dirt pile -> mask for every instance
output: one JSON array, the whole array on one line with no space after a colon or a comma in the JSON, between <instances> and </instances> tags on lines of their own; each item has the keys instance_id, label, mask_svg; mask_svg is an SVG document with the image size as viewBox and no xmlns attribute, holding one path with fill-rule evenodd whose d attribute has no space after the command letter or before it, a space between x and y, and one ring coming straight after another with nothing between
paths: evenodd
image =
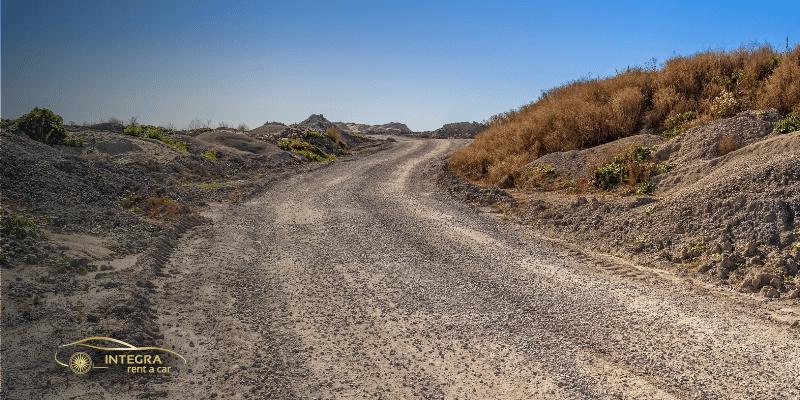
<instances>
[{"instance_id":1,"label":"dirt pile","mask_svg":"<svg viewBox=\"0 0 800 400\"><path fill-rule=\"evenodd\" d=\"M376 125L346 122L336 122L335 125L341 130L350 132L354 134L365 135L365 134L388 135L409 135L413 133L405 124L397 122L392 122L384 124Z\"/></svg>"},{"instance_id":2,"label":"dirt pile","mask_svg":"<svg viewBox=\"0 0 800 400\"><path fill-rule=\"evenodd\" d=\"M40 382L29 379L42 376L42 368L55 371L50 351L30 355L29 349L50 349L67 342L93 335L110 336L136 344L161 345L162 334L154 323L156 312L148 301L149 295L165 276L173 274L163 264L184 231L202 220L196 215L213 202L239 202L273 181L314 167L291 149L282 149L280 136L262 140L257 135L229 129L178 131L142 126L143 135L128 135L129 127L111 124L65 128L69 143L45 145L6 125L0 135L0 250L3 302L3 380L3 393L16 393L30 399L21 388L42 394L50 383L66 387L71 374L55 373ZM144 390L140 383L114 375L103 378L125 390ZM64 393L72 398L104 392L97 382L82 383L80 391ZM337 137L314 134L319 143L338 149ZM349 152L362 151L350 137L340 137ZM284 125L282 131L300 131Z\"/></svg>"},{"instance_id":3,"label":"dirt pile","mask_svg":"<svg viewBox=\"0 0 800 400\"><path fill-rule=\"evenodd\" d=\"M800 280L796 278L800 261L800 225L795 217L800 213L800 132L774 135L772 125L780 117L773 112L748 112L691 129L671 140L651 135L634 136L585 150L553 153L539 158L525 167L529 171L548 171L547 180L565 179L573 184L559 186L533 185L511 191L522 205L518 211L522 220L568 240L592 244L614 254L630 257L639 262L701 275L741 291L760 291L768 297L794 297L799 294ZM591 172L632 146L652 149L654 162L671 166L649 182L653 195L638 195L627 189L606 191L594 188L587 180Z\"/></svg>"}]
</instances>

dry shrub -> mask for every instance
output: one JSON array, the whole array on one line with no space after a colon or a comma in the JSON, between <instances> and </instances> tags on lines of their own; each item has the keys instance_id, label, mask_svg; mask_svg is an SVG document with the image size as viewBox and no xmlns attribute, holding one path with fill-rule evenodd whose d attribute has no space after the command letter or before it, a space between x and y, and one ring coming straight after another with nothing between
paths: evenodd
<instances>
[{"instance_id":1,"label":"dry shrub","mask_svg":"<svg viewBox=\"0 0 800 400\"><path fill-rule=\"evenodd\" d=\"M729 52L711 51L670 59L658 70L628 69L610 78L574 81L546 92L536 101L513 111L490 118L487 129L470 144L456 151L449 160L452 169L466 179L485 184L495 184L506 174L517 175L522 166L547 153L587 148L635 134L646 128L660 132L667 130L666 119L678 115L694 115L691 120L683 121L683 127L732 114L742 109L774 107L783 112L800 109L800 45L788 53L780 53L767 46L759 47L745 47Z\"/></svg>"},{"instance_id":2,"label":"dry shrub","mask_svg":"<svg viewBox=\"0 0 800 400\"><path fill-rule=\"evenodd\" d=\"M737 137L733 135L724 135L720 140L717 147L717 152L718 156L722 156L738 149L739 145Z\"/></svg>"},{"instance_id":3,"label":"dry shrub","mask_svg":"<svg viewBox=\"0 0 800 400\"><path fill-rule=\"evenodd\" d=\"M154 197L149 197L144 200L142 209L148 217L152 218L168 220L177 220L183 213L184 207L175 201L168 197L162 196L152 196Z\"/></svg>"},{"instance_id":4,"label":"dry shrub","mask_svg":"<svg viewBox=\"0 0 800 400\"><path fill-rule=\"evenodd\" d=\"M771 75L767 78L765 83L761 89L759 94L758 103L761 108L773 107L779 110L781 113L796 112L800 113L800 45L792 51L780 57L779 62Z\"/></svg>"}]
</instances>

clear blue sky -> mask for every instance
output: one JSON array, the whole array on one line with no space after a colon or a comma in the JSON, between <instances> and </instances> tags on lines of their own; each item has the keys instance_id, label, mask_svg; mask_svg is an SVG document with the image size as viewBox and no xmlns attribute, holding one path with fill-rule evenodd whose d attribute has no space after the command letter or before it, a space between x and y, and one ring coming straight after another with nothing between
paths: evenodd
<instances>
[{"instance_id":1,"label":"clear blue sky","mask_svg":"<svg viewBox=\"0 0 800 400\"><path fill-rule=\"evenodd\" d=\"M687 54L708 49L728 49L752 42L769 43L782 50L787 34L792 45L800 40L800 1L779 1L757 4L750 1L577 2L487 1L164 1L135 0L69 1L2 0L2 116L15 117L35 106L49 107L69 121L90 121L137 116L141 122L185 126L194 118L257 126L268 120L296 122L315 112L334 120L373 123L400 121L417 130L433 129L446 122L483 119L533 101L541 91L579 77L607 75L631 65L642 65L655 56L660 62L675 54Z\"/></svg>"}]
</instances>

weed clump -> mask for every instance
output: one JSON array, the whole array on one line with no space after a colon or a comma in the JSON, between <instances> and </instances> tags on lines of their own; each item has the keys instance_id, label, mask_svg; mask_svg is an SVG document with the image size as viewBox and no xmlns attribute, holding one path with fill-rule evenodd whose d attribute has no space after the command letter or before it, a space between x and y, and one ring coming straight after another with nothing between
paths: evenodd
<instances>
[{"instance_id":1,"label":"weed clump","mask_svg":"<svg viewBox=\"0 0 800 400\"><path fill-rule=\"evenodd\" d=\"M790 113L784 118L776 122L775 123L773 132L782 134L796 131L800 130L800 113L795 113Z\"/></svg>"},{"instance_id":2,"label":"weed clump","mask_svg":"<svg viewBox=\"0 0 800 400\"><path fill-rule=\"evenodd\" d=\"M161 128L149 125L140 125L134 122L125 127L123 131L124 134L137 137L155 139L178 151L186 152L189 149L187 143L173 138L168 132Z\"/></svg>"},{"instance_id":3,"label":"weed clump","mask_svg":"<svg viewBox=\"0 0 800 400\"><path fill-rule=\"evenodd\" d=\"M656 147L638 146L633 146L623 153L616 156L608 162L593 170L589 181L594 187L604 190L611 190L622 184L633 185L635 194L651 194L655 188L650 181L654 176L671 171L676 166L671 163L659 163L652 160L652 155L655 151Z\"/></svg>"},{"instance_id":4,"label":"weed clump","mask_svg":"<svg viewBox=\"0 0 800 400\"><path fill-rule=\"evenodd\" d=\"M697 112L693 111L685 111L687 112L677 113L670 116L666 119L664 125L666 129L662 134L662 136L669 138L677 136L683 133L689 123L697 118Z\"/></svg>"},{"instance_id":5,"label":"weed clump","mask_svg":"<svg viewBox=\"0 0 800 400\"><path fill-rule=\"evenodd\" d=\"M278 141L278 146L282 149L296 154L301 155L310 161L321 162L328 162L336 160L336 156L325 152L316 146L300 138L283 138Z\"/></svg>"},{"instance_id":6,"label":"weed clump","mask_svg":"<svg viewBox=\"0 0 800 400\"><path fill-rule=\"evenodd\" d=\"M326 136L334 141L340 149L347 149L347 144L344 140L342 135L338 128L334 127L329 127L325 133Z\"/></svg>"},{"instance_id":7,"label":"weed clump","mask_svg":"<svg viewBox=\"0 0 800 400\"><path fill-rule=\"evenodd\" d=\"M39 237L41 234L37 221L33 218L21 213L15 212L4 208L0 208L0 233L4 238L11 237L18 239L33 238Z\"/></svg>"},{"instance_id":8,"label":"weed clump","mask_svg":"<svg viewBox=\"0 0 800 400\"><path fill-rule=\"evenodd\" d=\"M215 162L218 160L218 156L216 151L210 150L201 153L201 155L205 158L210 161Z\"/></svg>"}]
</instances>

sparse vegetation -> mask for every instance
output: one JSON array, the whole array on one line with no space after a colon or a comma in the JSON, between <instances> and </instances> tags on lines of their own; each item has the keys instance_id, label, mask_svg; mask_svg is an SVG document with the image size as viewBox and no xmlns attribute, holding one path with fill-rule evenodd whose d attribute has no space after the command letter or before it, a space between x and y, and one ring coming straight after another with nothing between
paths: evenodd
<instances>
[{"instance_id":1,"label":"sparse vegetation","mask_svg":"<svg viewBox=\"0 0 800 400\"><path fill-rule=\"evenodd\" d=\"M794 113L789 113L786 117L778 121L774 125L774 132L783 134L784 133L788 133L800 130L800 112L792 112Z\"/></svg>"},{"instance_id":2,"label":"sparse vegetation","mask_svg":"<svg viewBox=\"0 0 800 400\"><path fill-rule=\"evenodd\" d=\"M67 146L75 147L79 147L83 145L85 141L84 140L83 138L77 136L71 135L66 135L63 140L61 144Z\"/></svg>"},{"instance_id":3,"label":"sparse vegetation","mask_svg":"<svg viewBox=\"0 0 800 400\"><path fill-rule=\"evenodd\" d=\"M611 190L623 183L632 185L636 194L651 194L654 188L650 181L652 177L672 170L675 165L670 163L657 163L652 160L652 155L655 151L656 147L638 146L633 146L625 152L616 156L608 162L592 171L590 182L594 187L605 190Z\"/></svg>"},{"instance_id":4,"label":"sparse vegetation","mask_svg":"<svg viewBox=\"0 0 800 400\"><path fill-rule=\"evenodd\" d=\"M183 213L183 207L177 202L169 197L163 196L153 196L144 199L141 209L148 217L152 218L168 220L177 220Z\"/></svg>"},{"instance_id":5,"label":"sparse vegetation","mask_svg":"<svg viewBox=\"0 0 800 400\"><path fill-rule=\"evenodd\" d=\"M65 135L64 123L62 117L45 108L34 108L33 110L17 119L14 124L18 129L34 140L47 144L60 144L64 141Z\"/></svg>"},{"instance_id":6,"label":"sparse vegetation","mask_svg":"<svg viewBox=\"0 0 800 400\"><path fill-rule=\"evenodd\" d=\"M306 137L317 138L323 138L324 136L325 135L321 132L316 130L308 130L304 132L304 134Z\"/></svg>"},{"instance_id":7,"label":"sparse vegetation","mask_svg":"<svg viewBox=\"0 0 800 400\"><path fill-rule=\"evenodd\" d=\"M523 166L543 155L554 152L588 148L647 130L662 132L667 136L677 135L689 126L732 114L739 110L775 108L781 113L800 112L800 45L784 53L778 52L767 46L741 48L730 52L710 51L669 59L660 69L630 68L610 78L578 80L546 92L536 101L513 111L492 117L487 128L470 144L455 152L449 159L451 169L466 179L486 184L494 184L507 175L516 173Z\"/></svg>"},{"instance_id":8,"label":"sparse vegetation","mask_svg":"<svg viewBox=\"0 0 800 400\"><path fill-rule=\"evenodd\" d=\"M697 118L697 113L694 111L688 111L680 113L674 114L666 118L664 125L666 129L662 134L664 136L668 138L680 135L686 129L690 122Z\"/></svg>"},{"instance_id":9,"label":"sparse vegetation","mask_svg":"<svg viewBox=\"0 0 800 400\"><path fill-rule=\"evenodd\" d=\"M310 143L300 138L283 138L279 140L278 144L281 149L300 155L301 155L310 161L321 162L328 162L336 160L336 156L327 153Z\"/></svg>"},{"instance_id":10,"label":"sparse vegetation","mask_svg":"<svg viewBox=\"0 0 800 400\"><path fill-rule=\"evenodd\" d=\"M647 181L649 182L643 182L639 183L636 187L635 194L640 195L649 195L653 193L654 187L651 182Z\"/></svg>"},{"instance_id":11,"label":"sparse vegetation","mask_svg":"<svg viewBox=\"0 0 800 400\"><path fill-rule=\"evenodd\" d=\"M738 149L739 145L738 141L736 136L732 135L724 135L720 140L717 147L717 155L722 156Z\"/></svg>"},{"instance_id":12,"label":"sparse vegetation","mask_svg":"<svg viewBox=\"0 0 800 400\"><path fill-rule=\"evenodd\" d=\"M131 194L122 198L120 202L122 207L133 212L142 213L148 217L156 219L169 220L176 220L185 213L185 207L168 196L151 196L145 197L138 194Z\"/></svg>"},{"instance_id":13,"label":"sparse vegetation","mask_svg":"<svg viewBox=\"0 0 800 400\"><path fill-rule=\"evenodd\" d=\"M212 150L208 150L201 153L201 155L205 158L210 161L215 162L218 160L218 156L216 151Z\"/></svg>"},{"instance_id":14,"label":"sparse vegetation","mask_svg":"<svg viewBox=\"0 0 800 400\"><path fill-rule=\"evenodd\" d=\"M134 119L129 125L125 126L123 133L131 136L155 139L176 150L184 152L188 150L188 146L187 143L173 138L169 133L162 128L150 125L139 125Z\"/></svg>"},{"instance_id":15,"label":"sparse vegetation","mask_svg":"<svg viewBox=\"0 0 800 400\"><path fill-rule=\"evenodd\" d=\"M347 143L345 142L341 133L336 127L331 127L326 130L325 135L336 142L340 149L347 149Z\"/></svg>"},{"instance_id":16,"label":"sparse vegetation","mask_svg":"<svg viewBox=\"0 0 800 400\"><path fill-rule=\"evenodd\" d=\"M41 234L37 221L33 218L21 213L6 209L7 208L0 207L0 233L4 237L12 237L18 239L22 239L30 237L39 237Z\"/></svg>"}]
</instances>

